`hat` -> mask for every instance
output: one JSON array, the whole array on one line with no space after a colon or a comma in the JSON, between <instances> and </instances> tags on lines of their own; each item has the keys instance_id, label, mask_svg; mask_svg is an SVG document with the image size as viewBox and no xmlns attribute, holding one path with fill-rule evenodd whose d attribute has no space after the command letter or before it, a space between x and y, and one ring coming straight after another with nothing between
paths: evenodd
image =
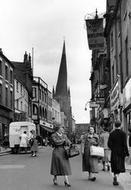
<instances>
[{"instance_id":1,"label":"hat","mask_svg":"<svg viewBox=\"0 0 131 190\"><path fill-rule=\"evenodd\" d=\"M117 128L121 126L121 121L117 120L115 123L115 127Z\"/></svg>"}]
</instances>

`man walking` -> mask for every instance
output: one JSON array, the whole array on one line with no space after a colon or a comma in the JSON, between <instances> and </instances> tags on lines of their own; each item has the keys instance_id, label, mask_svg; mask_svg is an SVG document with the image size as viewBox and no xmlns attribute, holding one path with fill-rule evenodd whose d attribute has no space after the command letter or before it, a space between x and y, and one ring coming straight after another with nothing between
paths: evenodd
<instances>
[{"instance_id":1,"label":"man walking","mask_svg":"<svg viewBox=\"0 0 131 190\"><path fill-rule=\"evenodd\" d=\"M117 180L117 175L121 173L124 173L125 171L125 157L130 155L129 154L127 144L126 134L125 132L121 130L120 125L121 127L121 123L120 121L116 121L115 124L115 130L112 131L109 136L108 142L108 146L111 150L111 169L114 174L113 181L113 185L119 185L118 181Z\"/></svg>"}]
</instances>

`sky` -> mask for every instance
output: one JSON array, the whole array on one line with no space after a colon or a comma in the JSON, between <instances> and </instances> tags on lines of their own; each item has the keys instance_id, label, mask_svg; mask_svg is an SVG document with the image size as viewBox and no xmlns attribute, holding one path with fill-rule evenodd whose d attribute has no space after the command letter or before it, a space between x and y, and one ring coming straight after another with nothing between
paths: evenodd
<instances>
[{"instance_id":1,"label":"sky","mask_svg":"<svg viewBox=\"0 0 131 190\"><path fill-rule=\"evenodd\" d=\"M32 54L32 48L34 49L33 60L34 65L33 70L34 76L38 76L42 78L48 85L49 90L52 91L53 86L56 86L62 52L63 42L65 39L66 51L67 64L68 80L68 87L70 87L72 112L76 123L86 123L90 121L90 116L89 112L90 110L88 102L90 101L91 95L91 85L90 81L91 69L91 51L88 46L87 36L85 24L85 19L88 16L94 16L96 9L98 10L98 15L105 13L106 9L106 0L99 0L95 1L91 0L3 0L5 1L0 0L0 47L7 58L12 61L23 61L23 58L25 51ZM85 106L87 103L87 111L85 111Z\"/></svg>"}]
</instances>

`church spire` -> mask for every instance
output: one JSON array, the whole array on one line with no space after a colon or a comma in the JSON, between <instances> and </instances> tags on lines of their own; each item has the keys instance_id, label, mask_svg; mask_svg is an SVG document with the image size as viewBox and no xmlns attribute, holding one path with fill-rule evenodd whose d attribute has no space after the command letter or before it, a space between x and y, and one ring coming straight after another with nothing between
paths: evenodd
<instances>
[{"instance_id":1,"label":"church spire","mask_svg":"<svg viewBox=\"0 0 131 190\"><path fill-rule=\"evenodd\" d=\"M66 57L66 53L65 42L64 40L63 46L62 55L60 64L59 73L57 81L56 90L56 96L60 96L62 95L66 96L67 94L67 68Z\"/></svg>"}]
</instances>

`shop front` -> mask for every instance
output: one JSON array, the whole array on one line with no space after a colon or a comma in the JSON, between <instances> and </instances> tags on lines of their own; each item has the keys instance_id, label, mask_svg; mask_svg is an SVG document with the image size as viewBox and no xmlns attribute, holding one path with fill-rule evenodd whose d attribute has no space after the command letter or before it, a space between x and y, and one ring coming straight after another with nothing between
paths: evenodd
<instances>
[{"instance_id":1,"label":"shop front","mask_svg":"<svg viewBox=\"0 0 131 190\"><path fill-rule=\"evenodd\" d=\"M49 123L45 121L40 120L40 135L44 138L48 138L53 132L53 124Z\"/></svg>"},{"instance_id":2,"label":"shop front","mask_svg":"<svg viewBox=\"0 0 131 190\"><path fill-rule=\"evenodd\" d=\"M120 87L119 80L118 80L115 85L113 89L111 90L110 95L110 126L111 124L113 129L114 127L114 123L117 119L118 120L122 121L122 116L121 107L121 103L120 96L121 98L120 91Z\"/></svg>"},{"instance_id":3,"label":"shop front","mask_svg":"<svg viewBox=\"0 0 131 190\"><path fill-rule=\"evenodd\" d=\"M0 106L0 146L8 146L9 138L8 140L9 136L9 126L10 122L14 121L13 120L13 112L7 108L6 108L2 106Z\"/></svg>"}]
</instances>

